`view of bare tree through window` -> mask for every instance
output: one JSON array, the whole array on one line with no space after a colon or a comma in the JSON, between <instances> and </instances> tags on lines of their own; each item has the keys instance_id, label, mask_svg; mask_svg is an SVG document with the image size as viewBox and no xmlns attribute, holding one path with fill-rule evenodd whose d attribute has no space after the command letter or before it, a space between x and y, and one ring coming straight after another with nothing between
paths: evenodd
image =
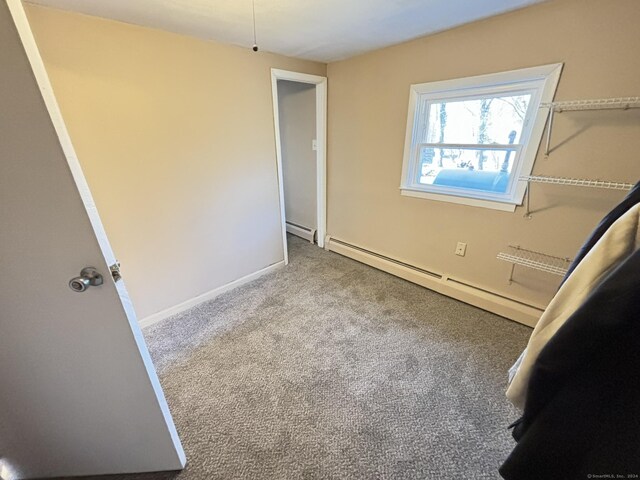
<instances>
[{"instance_id":1,"label":"view of bare tree through window","mask_svg":"<svg viewBox=\"0 0 640 480\"><path fill-rule=\"evenodd\" d=\"M491 183L491 190L505 192L514 159L519 147L519 141L532 94L510 96L499 96L441 102L426 102L425 109L428 113L424 128L424 138L419 145L420 171L419 183L436 185L455 177L459 187L486 189L487 182Z\"/></svg>"}]
</instances>

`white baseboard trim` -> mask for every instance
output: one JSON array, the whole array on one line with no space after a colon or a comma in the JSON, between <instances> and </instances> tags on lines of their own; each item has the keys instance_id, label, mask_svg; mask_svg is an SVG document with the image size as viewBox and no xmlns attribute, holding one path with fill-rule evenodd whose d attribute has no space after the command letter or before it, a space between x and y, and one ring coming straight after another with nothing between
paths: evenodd
<instances>
[{"instance_id":1,"label":"white baseboard trim","mask_svg":"<svg viewBox=\"0 0 640 480\"><path fill-rule=\"evenodd\" d=\"M139 320L139 324L141 328L146 328L167 318L182 312L204 302L215 298L220 295L245 284L281 268L285 265L284 261L281 261L224 285L169 308L151 315Z\"/></svg>"},{"instance_id":2,"label":"white baseboard trim","mask_svg":"<svg viewBox=\"0 0 640 480\"><path fill-rule=\"evenodd\" d=\"M311 229L303 226L286 222L286 231L291 234L295 235L304 239L310 242L310 243L314 243L315 239L316 231L315 229Z\"/></svg>"},{"instance_id":3,"label":"white baseboard trim","mask_svg":"<svg viewBox=\"0 0 640 480\"><path fill-rule=\"evenodd\" d=\"M535 326L543 312L544 308L500 295L449 277L445 274L435 273L407 264L343 241L328 236L325 248L333 252L337 253L440 293L531 327Z\"/></svg>"}]
</instances>

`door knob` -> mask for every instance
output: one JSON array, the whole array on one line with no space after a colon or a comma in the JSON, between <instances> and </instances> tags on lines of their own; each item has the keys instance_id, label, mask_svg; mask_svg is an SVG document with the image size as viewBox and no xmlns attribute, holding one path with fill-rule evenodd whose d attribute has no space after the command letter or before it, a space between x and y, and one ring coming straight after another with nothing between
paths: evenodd
<instances>
[{"instance_id":1,"label":"door knob","mask_svg":"<svg viewBox=\"0 0 640 480\"><path fill-rule=\"evenodd\" d=\"M75 292L81 293L87 290L91 286L98 286L103 284L103 278L101 274L93 267L86 267L81 270L79 277L72 278L69 282L69 287Z\"/></svg>"}]
</instances>

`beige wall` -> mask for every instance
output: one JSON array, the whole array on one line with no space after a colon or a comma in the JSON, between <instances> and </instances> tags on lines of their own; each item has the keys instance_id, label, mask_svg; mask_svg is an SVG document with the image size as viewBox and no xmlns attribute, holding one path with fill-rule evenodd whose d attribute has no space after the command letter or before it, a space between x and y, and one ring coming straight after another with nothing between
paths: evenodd
<instances>
[{"instance_id":1,"label":"beige wall","mask_svg":"<svg viewBox=\"0 0 640 480\"><path fill-rule=\"evenodd\" d=\"M27 10L67 124L141 318L282 260L278 207L269 67L329 76L328 195L328 233L332 236L525 302L544 306L556 288L559 278L517 267L515 284L507 285L509 265L494 258L509 242L561 256L572 256L599 218L623 196L620 192L541 185L533 185L533 220L524 220L521 208L509 213L400 196L399 188L410 84L481 74L564 61L565 65L556 99L573 99L639 95L640 56L632 54L640 41L637 0L616 0L615 5L597 0L556 0L329 65L301 61L134 26L32 6ZM549 160L538 154L534 173L633 182L639 177L640 110L605 112L567 113L558 116L554 128L554 150ZM457 240L469 243L466 258L452 255Z\"/></svg>"},{"instance_id":2,"label":"beige wall","mask_svg":"<svg viewBox=\"0 0 640 480\"><path fill-rule=\"evenodd\" d=\"M271 67L325 76L326 65L212 43L166 32L29 5L28 16L77 152L140 318L172 306L283 260L280 224L270 74Z\"/></svg>"},{"instance_id":3,"label":"beige wall","mask_svg":"<svg viewBox=\"0 0 640 480\"><path fill-rule=\"evenodd\" d=\"M507 284L510 265L495 259L497 253L511 243L561 256L572 256L597 222L624 195L620 192L536 184L532 190L533 219L524 220L522 207L511 213L401 196L399 189L410 84L476 75L559 62L565 63L556 98L560 100L640 95L640 55L636 55L640 39L640 10L637 0L558 0L489 19L329 65L328 233L334 237L513 298L538 305L546 304L558 285L559 277L517 267L514 285ZM554 151L548 160L539 153L533 172L539 174L635 182L640 175L640 110L627 111L564 113L557 116L553 136ZM466 258L454 256L456 241L468 242Z\"/></svg>"},{"instance_id":4,"label":"beige wall","mask_svg":"<svg viewBox=\"0 0 640 480\"><path fill-rule=\"evenodd\" d=\"M312 150L312 142L316 135L316 85L280 80L278 86L279 117L282 155L286 221L298 225L317 230L317 197L316 152Z\"/></svg>"}]
</instances>

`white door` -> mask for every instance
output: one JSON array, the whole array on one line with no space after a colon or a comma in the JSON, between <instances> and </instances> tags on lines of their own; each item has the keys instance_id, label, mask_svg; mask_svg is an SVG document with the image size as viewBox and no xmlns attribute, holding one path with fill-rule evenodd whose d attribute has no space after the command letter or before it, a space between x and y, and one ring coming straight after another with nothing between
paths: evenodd
<instances>
[{"instance_id":1,"label":"white door","mask_svg":"<svg viewBox=\"0 0 640 480\"><path fill-rule=\"evenodd\" d=\"M108 268L115 261L67 135L19 0L0 1L0 182L0 476L3 480L40 477L173 470L183 468L185 459L173 422L122 281L114 282ZM67 283L86 266L96 267L105 282L76 294Z\"/></svg>"}]
</instances>

